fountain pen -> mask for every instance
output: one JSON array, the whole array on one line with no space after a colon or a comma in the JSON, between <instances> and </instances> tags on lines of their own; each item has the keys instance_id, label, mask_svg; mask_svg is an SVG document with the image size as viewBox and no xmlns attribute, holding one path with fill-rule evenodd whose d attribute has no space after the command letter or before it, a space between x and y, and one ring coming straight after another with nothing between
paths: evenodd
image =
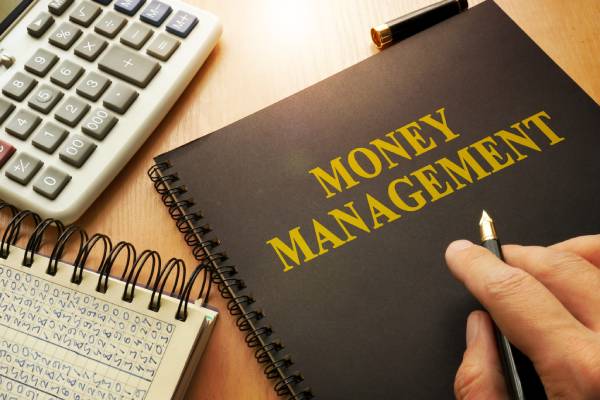
<instances>
[{"instance_id":1,"label":"fountain pen","mask_svg":"<svg viewBox=\"0 0 600 400\"><path fill-rule=\"evenodd\" d=\"M379 49L383 49L393 42L402 40L449 18L467 9L468 7L468 0L438 0L437 2L428 6L403 16L371 28L371 34L372 40Z\"/></svg>"},{"instance_id":2,"label":"fountain pen","mask_svg":"<svg viewBox=\"0 0 600 400\"><path fill-rule=\"evenodd\" d=\"M510 343L494 322L494 329L497 345L508 390L508 393L511 400L523 400L525 399L520 378L519 377ZM500 241L497 236L493 219L488 214L484 209L480 222L479 221L481 245L494 254L504 262Z\"/></svg>"}]
</instances>

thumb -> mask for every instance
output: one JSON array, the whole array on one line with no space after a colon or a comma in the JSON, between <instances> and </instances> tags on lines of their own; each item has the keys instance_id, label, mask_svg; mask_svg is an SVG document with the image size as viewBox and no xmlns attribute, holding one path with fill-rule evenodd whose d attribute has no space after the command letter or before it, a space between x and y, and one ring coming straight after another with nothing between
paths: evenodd
<instances>
[{"instance_id":1,"label":"thumb","mask_svg":"<svg viewBox=\"0 0 600 400\"><path fill-rule=\"evenodd\" d=\"M469 316L467 322L467 348L455 379L454 388L456 398L460 400L476 400L480 399L503 400L508 398L500 360L497 351L492 322L488 314L482 311L474 311Z\"/></svg>"}]
</instances>

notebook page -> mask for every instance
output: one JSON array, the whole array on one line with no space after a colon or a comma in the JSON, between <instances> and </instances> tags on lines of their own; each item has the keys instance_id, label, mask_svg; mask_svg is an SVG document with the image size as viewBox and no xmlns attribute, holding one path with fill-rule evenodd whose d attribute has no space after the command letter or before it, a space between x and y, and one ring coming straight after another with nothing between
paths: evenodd
<instances>
[{"instance_id":1,"label":"notebook page","mask_svg":"<svg viewBox=\"0 0 600 400\"><path fill-rule=\"evenodd\" d=\"M60 263L57 275L53 277L44 273L49 259L37 255L31 268L21 266L23 251L12 246L7 260L0 259L0 399L56 399L73 400L90 398L112 400L122 399L147 400L165 400L173 397L190 355L203 330L210 330L217 313L190 303L188 319L184 322L174 319L178 302L167 296L162 296L160 312L154 312L147 309L151 291L136 287L133 303L121 301L125 283L114 279L110 279L107 293L102 294L95 291L98 275L84 270L83 282L79 285L69 282L74 267Z\"/></svg>"}]
</instances>

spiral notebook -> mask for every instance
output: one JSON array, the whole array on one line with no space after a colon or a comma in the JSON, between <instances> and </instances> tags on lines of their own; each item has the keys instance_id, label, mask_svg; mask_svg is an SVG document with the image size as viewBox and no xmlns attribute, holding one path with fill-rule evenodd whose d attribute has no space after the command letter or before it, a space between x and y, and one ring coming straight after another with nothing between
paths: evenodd
<instances>
[{"instance_id":1,"label":"spiral notebook","mask_svg":"<svg viewBox=\"0 0 600 400\"><path fill-rule=\"evenodd\" d=\"M220 130L156 158L149 176L198 259L211 261L221 293L229 299L229 307L268 377L274 379L277 393L290 399L452 399L453 381L465 347L465 323L468 313L478 306L467 290L453 279L443 261L444 248L455 238L478 240L478 222L483 208L495 217L500 236L507 241L528 244L549 244L577 235L597 233L600 216L595 210L600 201L599 108L494 2L488 1L406 40L318 84ZM531 375L522 377L528 398L543 398Z\"/></svg>"},{"instance_id":2,"label":"spiral notebook","mask_svg":"<svg viewBox=\"0 0 600 400\"><path fill-rule=\"evenodd\" d=\"M53 220L42 221L30 212L15 213L8 225L0 230L4 234L0 243L0 352L0 398L48 400L106 399L149 400L183 399L195 367L208 341L217 313L200 303L187 305L189 290L198 276L197 270L187 282L183 274L186 265L174 258L161 267L160 256L154 252L143 252L137 257L131 244L122 242L112 246L109 239L101 235L89 237L76 227L65 227ZM62 233L50 258L35 253L50 226L60 227ZM82 239L75 267L57 261L67 241ZM104 247L105 261L99 274L82 268L94 246ZM11 245L19 234L20 226L32 219L38 224L24 249ZM121 280L109 276L112 264L125 262L132 268ZM145 268L154 272L148 288L136 286L140 271ZM179 278L173 285L179 299L164 294L170 272ZM0 209L13 209L0 203Z\"/></svg>"}]
</instances>

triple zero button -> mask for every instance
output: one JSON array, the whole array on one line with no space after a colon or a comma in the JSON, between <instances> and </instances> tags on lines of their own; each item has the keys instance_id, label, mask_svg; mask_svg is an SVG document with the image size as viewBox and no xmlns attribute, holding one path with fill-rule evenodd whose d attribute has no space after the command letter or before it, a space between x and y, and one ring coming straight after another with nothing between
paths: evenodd
<instances>
[{"instance_id":1,"label":"triple zero button","mask_svg":"<svg viewBox=\"0 0 600 400\"><path fill-rule=\"evenodd\" d=\"M159 63L128 50L121 46L115 45L108 50L99 63L99 68L104 71L144 89L160 69Z\"/></svg>"},{"instance_id":2,"label":"triple zero button","mask_svg":"<svg viewBox=\"0 0 600 400\"><path fill-rule=\"evenodd\" d=\"M105 110L100 108L94 110L82 124L82 131L88 135L96 139L102 140L107 135L117 122L117 118Z\"/></svg>"}]
</instances>

